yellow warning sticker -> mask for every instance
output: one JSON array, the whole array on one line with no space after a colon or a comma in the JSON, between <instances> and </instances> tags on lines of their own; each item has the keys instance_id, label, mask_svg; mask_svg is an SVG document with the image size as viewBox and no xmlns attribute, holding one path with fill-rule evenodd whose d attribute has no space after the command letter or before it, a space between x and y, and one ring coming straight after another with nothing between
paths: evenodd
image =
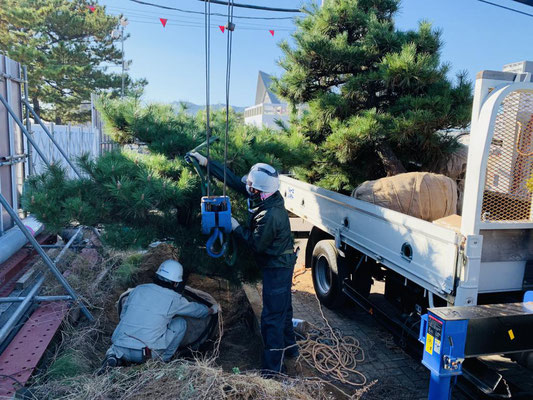
<instances>
[{"instance_id":1,"label":"yellow warning sticker","mask_svg":"<svg viewBox=\"0 0 533 400\"><path fill-rule=\"evenodd\" d=\"M433 353L433 349L434 339L432 335L428 334L427 333L426 340L426 344L425 351L428 352L431 356Z\"/></svg>"},{"instance_id":2,"label":"yellow warning sticker","mask_svg":"<svg viewBox=\"0 0 533 400\"><path fill-rule=\"evenodd\" d=\"M511 340L514 340L515 338L514 334L512 329L510 329L509 331L508 329L508 334Z\"/></svg>"}]
</instances>

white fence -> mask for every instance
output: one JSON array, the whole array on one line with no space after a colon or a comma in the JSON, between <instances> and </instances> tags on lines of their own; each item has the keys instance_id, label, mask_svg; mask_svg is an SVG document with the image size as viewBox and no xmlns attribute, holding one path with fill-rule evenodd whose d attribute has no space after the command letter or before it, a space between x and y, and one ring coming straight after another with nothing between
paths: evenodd
<instances>
[{"instance_id":1,"label":"white fence","mask_svg":"<svg viewBox=\"0 0 533 400\"><path fill-rule=\"evenodd\" d=\"M83 126L57 125L51 123L44 123L50 132L71 161L75 163L78 157L87 152L93 158L97 157L100 153L100 130L90 125ZM63 157L46 134L43 128L38 124L32 123L31 126L33 137L41 150L50 161L54 163L61 163L67 170L70 178L76 178L75 172L68 165ZM45 171L46 166L37 153L33 150L32 154L33 172L39 174Z\"/></svg>"}]
</instances>

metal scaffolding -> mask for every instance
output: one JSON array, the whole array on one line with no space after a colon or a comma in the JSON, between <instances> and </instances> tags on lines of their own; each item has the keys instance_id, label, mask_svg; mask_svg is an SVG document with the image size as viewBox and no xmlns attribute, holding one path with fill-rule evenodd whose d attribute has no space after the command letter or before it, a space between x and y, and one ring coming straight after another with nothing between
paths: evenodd
<instances>
[{"instance_id":1,"label":"metal scaffolding","mask_svg":"<svg viewBox=\"0 0 533 400\"><path fill-rule=\"evenodd\" d=\"M57 267L56 263L60 260L81 233L81 226L53 261L18 215L19 189L16 184L21 183L25 176L34 171L31 161L31 153L36 152L46 166L50 166L50 161L33 137L29 120L30 114L46 134L54 148L58 151L78 178L82 176L74 164L38 115L32 108L28 97L27 74L26 68L23 68L23 77L21 78L20 66L16 63L4 56L0 56L4 66L0 70L0 82L5 82L5 91L0 90L0 103L7 112L3 114L5 118L1 121L7 126L7 137L0 138L8 146L4 148L10 152L5 155L0 155L0 167L8 167L8 171L4 170L0 177L10 177L11 184L9 194L7 198L0 191L0 237L4 231L4 220L17 226L44 262L47 268L66 291L69 295L47 296L39 296L39 292L46 278L46 272L39 272L35 281L24 296L22 293L6 297L0 297L0 304L11 304L12 312L7 314L8 318L0 328L0 345L10 338L20 320L36 302L71 301L92 322L94 318ZM20 165L18 177L15 173L15 165ZM23 108L26 116L26 125L22 120ZM29 170L24 171L23 166L28 162ZM24 83L24 97L22 97L21 84ZM12 71L18 72L13 75Z\"/></svg>"}]
</instances>

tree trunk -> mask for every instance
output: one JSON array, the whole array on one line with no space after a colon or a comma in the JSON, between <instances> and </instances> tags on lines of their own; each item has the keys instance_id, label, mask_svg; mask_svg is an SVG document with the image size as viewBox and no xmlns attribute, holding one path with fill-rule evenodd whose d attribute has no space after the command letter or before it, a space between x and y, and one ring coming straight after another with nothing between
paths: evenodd
<instances>
[{"instance_id":1,"label":"tree trunk","mask_svg":"<svg viewBox=\"0 0 533 400\"><path fill-rule=\"evenodd\" d=\"M397 157L392 149L388 143L382 142L376 145L376 151L382 162L387 175L387 176L391 176L407 172L401 161Z\"/></svg>"},{"instance_id":2,"label":"tree trunk","mask_svg":"<svg viewBox=\"0 0 533 400\"><path fill-rule=\"evenodd\" d=\"M33 105L33 109L35 112L39 117L41 116L41 112L40 105L38 98L35 96L33 96L32 101Z\"/></svg>"}]
</instances>

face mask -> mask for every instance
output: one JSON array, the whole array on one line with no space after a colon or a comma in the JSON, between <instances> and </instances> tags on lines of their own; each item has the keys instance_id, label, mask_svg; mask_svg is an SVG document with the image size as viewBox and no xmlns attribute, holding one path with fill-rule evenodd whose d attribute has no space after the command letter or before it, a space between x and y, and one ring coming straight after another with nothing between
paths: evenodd
<instances>
[{"instance_id":1,"label":"face mask","mask_svg":"<svg viewBox=\"0 0 533 400\"><path fill-rule=\"evenodd\" d=\"M248 211L251 213L255 213L254 208L256 208L262 201L260 194L261 193L254 193L247 199L248 205Z\"/></svg>"}]
</instances>

